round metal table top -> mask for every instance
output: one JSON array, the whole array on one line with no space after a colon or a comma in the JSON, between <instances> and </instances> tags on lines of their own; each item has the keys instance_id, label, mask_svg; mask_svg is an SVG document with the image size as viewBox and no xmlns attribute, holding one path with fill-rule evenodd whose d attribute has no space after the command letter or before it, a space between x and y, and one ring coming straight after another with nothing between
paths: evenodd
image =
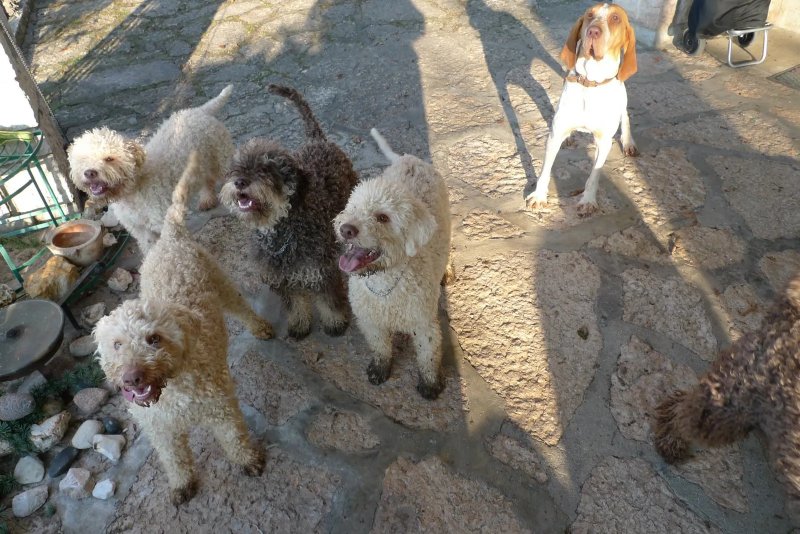
<instances>
[{"instance_id":1,"label":"round metal table top","mask_svg":"<svg viewBox=\"0 0 800 534\"><path fill-rule=\"evenodd\" d=\"M7 307L0 309L0 381L19 377L40 365L44 365L58 349L63 338L64 311L53 301L33 299L16 302Z\"/></svg>"}]
</instances>

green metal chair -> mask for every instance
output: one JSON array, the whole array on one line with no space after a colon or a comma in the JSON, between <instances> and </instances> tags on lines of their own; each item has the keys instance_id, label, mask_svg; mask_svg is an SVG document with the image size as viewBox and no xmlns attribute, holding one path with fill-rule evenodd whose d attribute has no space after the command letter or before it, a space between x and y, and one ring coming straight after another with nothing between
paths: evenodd
<instances>
[{"instance_id":1,"label":"green metal chair","mask_svg":"<svg viewBox=\"0 0 800 534\"><path fill-rule=\"evenodd\" d=\"M20 272L37 260L47 250L45 246L29 259L18 266L10 256L1 240L5 238L20 236L41 230L50 226L56 226L71 218L57 201L53 190L41 166L38 155L44 140L41 130L29 131L0 131L0 209L6 208L7 213L0 216L0 253L18 282L23 285L23 279ZM22 213L16 213L11 203L14 198L33 185L41 201L41 207ZM14 177L25 173L28 179L21 185L13 184L13 191L9 191L9 183ZM39 183L45 187L54 204L48 204ZM34 171L38 172L39 180L35 178ZM41 219L46 213L46 221Z\"/></svg>"}]
</instances>

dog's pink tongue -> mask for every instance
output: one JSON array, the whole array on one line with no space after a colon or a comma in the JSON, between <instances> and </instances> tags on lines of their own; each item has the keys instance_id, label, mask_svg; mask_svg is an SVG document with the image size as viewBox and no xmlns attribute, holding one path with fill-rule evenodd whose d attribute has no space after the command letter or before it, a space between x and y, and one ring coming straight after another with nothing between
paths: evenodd
<instances>
[{"instance_id":1,"label":"dog's pink tongue","mask_svg":"<svg viewBox=\"0 0 800 534\"><path fill-rule=\"evenodd\" d=\"M360 259L354 255L341 255L338 263L340 270L348 273L352 272L358 268L361 263Z\"/></svg>"},{"instance_id":2,"label":"dog's pink tongue","mask_svg":"<svg viewBox=\"0 0 800 534\"><path fill-rule=\"evenodd\" d=\"M134 391L123 388L122 391L123 397L129 402L133 402L135 395Z\"/></svg>"},{"instance_id":3,"label":"dog's pink tongue","mask_svg":"<svg viewBox=\"0 0 800 534\"><path fill-rule=\"evenodd\" d=\"M238 201L239 208L242 209L249 209L253 208L254 204L254 200L250 198L240 198Z\"/></svg>"}]
</instances>

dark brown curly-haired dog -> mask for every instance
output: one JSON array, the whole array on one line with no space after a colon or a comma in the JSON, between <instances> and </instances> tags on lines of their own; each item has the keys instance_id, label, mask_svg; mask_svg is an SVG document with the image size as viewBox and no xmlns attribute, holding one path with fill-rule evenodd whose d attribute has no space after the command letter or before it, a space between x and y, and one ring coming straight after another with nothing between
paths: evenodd
<instances>
[{"instance_id":1,"label":"dark brown curly-haired dog","mask_svg":"<svg viewBox=\"0 0 800 534\"><path fill-rule=\"evenodd\" d=\"M658 406L654 431L656 449L670 463L689 457L691 441L708 446L719 446L736 441L756 427L761 428L768 439L776 472L783 478L789 498L788 511L796 518L800 509L800 275L796 275L784 293L765 318L760 330L744 336L728 349L720 352L708 371L692 390L674 392Z\"/></svg>"},{"instance_id":2,"label":"dark brown curly-haired dog","mask_svg":"<svg viewBox=\"0 0 800 534\"><path fill-rule=\"evenodd\" d=\"M338 146L328 140L303 97L295 89L270 84L269 92L289 99L295 104L305 124L306 142L297 152L291 152L275 141L261 138L250 139L237 151L220 195L223 203L249 226L256 229L255 257L265 282L280 295L288 309L288 335L299 339L311 332L312 302L316 302L324 331L330 335L341 335L348 326L347 302L342 278L337 265L339 249L331 227L331 220L343 209L358 178L348 157Z\"/></svg>"}]
</instances>

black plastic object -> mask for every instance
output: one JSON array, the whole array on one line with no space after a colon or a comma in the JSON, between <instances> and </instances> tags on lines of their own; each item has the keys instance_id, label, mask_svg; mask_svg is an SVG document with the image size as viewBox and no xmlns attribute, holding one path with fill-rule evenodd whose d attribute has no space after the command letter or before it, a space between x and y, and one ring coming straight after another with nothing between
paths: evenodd
<instances>
[{"instance_id":1,"label":"black plastic object","mask_svg":"<svg viewBox=\"0 0 800 534\"><path fill-rule=\"evenodd\" d=\"M688 29L689 33L700 38L716 36L726 31L735 29L739 30L764 26L769 10L770 0L694 0L688 13Z\"/></svg>"},{"instance_id":2,"label":"black plastic object","mask_svg":"<svg viewBox=\"0 0 800 534\"><path fill-rule=\"evenodd\" d=\"M63 330L65 318L63 310L53 301L35 299L18 301L0 310L0 380L7 380L23 376L40 365L44 365L57 351L63 339Z\"/></svg>"}]
</instances>

